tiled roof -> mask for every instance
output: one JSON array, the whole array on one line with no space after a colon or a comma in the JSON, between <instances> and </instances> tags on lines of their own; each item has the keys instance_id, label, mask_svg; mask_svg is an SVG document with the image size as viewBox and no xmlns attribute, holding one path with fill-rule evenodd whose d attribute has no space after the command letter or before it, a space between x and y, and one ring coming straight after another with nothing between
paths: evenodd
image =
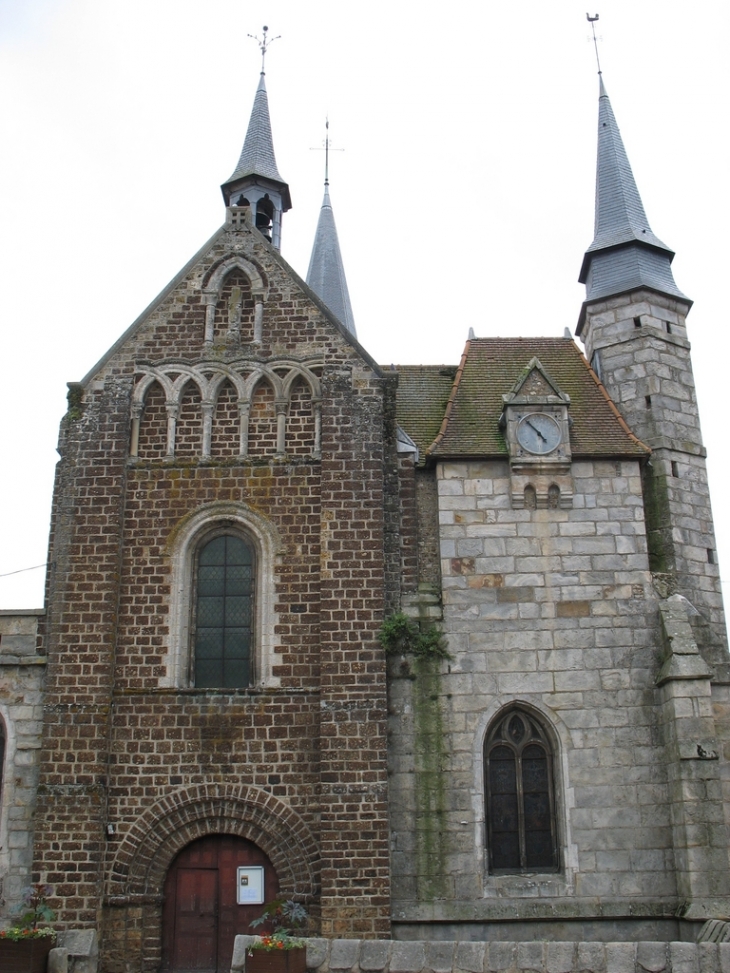
<instances>
[{"instance_id":1,"label":"tiled roof","mask_svg":"<svg viewBox=\"0 0 730 973\"><path fill-rule=\"evenodd\" d=\"M255 97L248 128L240 158L236 167L228 182L250 175L259 175L280 183L285 183L278 171L274 150L264 73L262 73Z\"/></svg>"},{"instance_id":2,"label":"tiled roof","mask_svg":"<svg viewBox=\"0 0 730 973\"><path fill-rule=\"evenodd\" d=\"M469 458L507 456L507 449L499 424L503 406L502 396L510 392L531 360L536 357L562 392L570 396L571 446L573 456L635 457L646 455L648 449L632 435L583 355L571 339L533 338L471 339L467 344L446 405L444 400L449 370L443 367L399 367L398 421L423 451L425 445L432 457L460 457ZM436 429L439 412L443 420ZM428 444L435 428L437 433Z\"/></svg>"},{"instance_id":3,"label":"tiled roof","mask_svg":"<svg viewBox=\"0 0 730 973\"><path fill-rule=\"evenodd\" d=\"M312 288L347 329L356 337L356 332L354 320L332 207L327 186L325 185L324 197L317 226L306 282Z\"/></svg>"},{"instance_id":4,"label":"tiled roof","mask_svg":"<svg viewBox=\"0 0 730 973\"><path fill-rule=\"evenodd\" d=\"M670 265L675 254L651 230L606 89L600 80L594 240L584 256L579 280L586 284L588 301L625 292L640 286L646 286L667 294L684 297L675 284Z\"/></svg>"},{"instance_id":5,"label":"tiled roof","mask_svg":"<svg viewBox=\"0 0 730 973\"><path fill-rule=\"evenodd\" d=\"M456 366L400 366L394 366L399 376L397 395L397 422L418 446L421 463L425 458L425 453L438 434L444 416L456 373ZM384 371L388 371L390 366L383 366Z\"/></svg>"}]
</instances>

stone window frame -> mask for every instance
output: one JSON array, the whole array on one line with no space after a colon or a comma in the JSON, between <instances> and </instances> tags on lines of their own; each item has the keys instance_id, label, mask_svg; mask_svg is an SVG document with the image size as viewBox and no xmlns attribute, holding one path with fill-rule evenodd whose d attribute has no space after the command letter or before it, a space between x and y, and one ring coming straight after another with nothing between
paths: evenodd
<instances>
[{"instance_id":1,"label":"stone window frame","mask_svg":"<svg viewBox=\"0 0 730 973\"><path fill-rule=\"evenodd\" d=\"M259 568L256 546L249 534L226 522L215 522L197 538L192 560L191 618L190 643L190 650L188 654L188 682L191 688L225 688L235 690L248 688L255 683L257 659L256 599ZM239 686L212 686L202 687L197 684L198 655L196 650L197 646L199 600L200 557L206 546L218 537L232 537L239 538L251 552L253 580L252 601L251 643L249 649L248 676L246 683ZM224 623L221 627L228 628Z\"/></svg>"},{"instance_id":2,"label":"stone window frame","mask_svg":"<svg viewBox=\"0 0 730 973\"><path fill-rule=\"evenodd\" d=\"M260 344L262 340L263 317L264 307L269 295L269 285L266 276L256 264L237 253L224 259L211 270L203 283L201 291L206 315L205 320L204 347L211 348L214 340L216 306L223 288L227 276L234 270L239 270L248 278L251 288L251 294L254 304L253 340L254 344Z\"/></svg>"},{"instance_id":3,"label":"stone window frame","mask_svg":"<svg viewBox=\"0 0 730 973\"><path fill-rule=\"evenodd\" d=\"M575 895L575 877L578 871L578 849L572 838L571 812L575 805L575 795L571 785L568 755L575 749L570 730L559 715L546 706L538 695L526 694L506 699L503 695L495 699L481 712L473 741L473 779L472 802L475 822L474 839L474 855L483 876L484 897L505 896L517 898L534 896L534 881L530 875L539 874L542 894L548 896ZM487 853L487 831L484 771L484 751L489 731L510 708L519 708L535 715L547 732L553 746L555 809L557 822L560 871L523 874L493 873L489 871Z\"/></svg>"},{"instance_id":4,"label":"stone window frame","mask_svg":"<svg viewBox=\"0 0 730 973\"><path fill-rule=\"evenodd\" d=\"M555 781L555 746L551 734L541 718L532 710L518 704L511 704L500 710L490 722L484 741L484 792L488 869L491 874L553 874L559 872L561 864L560 845L560 835L557 816ZM493 799L490 789L490 781L486 769L490 753L498 747L506 749L512 753L515 767L516 798L518 803L518 824L517 831L522 855L526 853L527 840L530 830L525 819L525 798L523 792L525 771L522 765L522 754L528 746L536 746L543 750L547 772L547 786L553 863L549 865L530 866L526 865L496 867L492 859L494 850L490 822ZM537 732L523 740L510 739L509 728L505 737L496 733L516 716L524 723L532 724Z\"/></svg>"},{"instance_id":5,"label":"stone window frame","mask_svg":"<svg viewBox=\"0 0 730 973\"><path fill-rule=\"evenodd\" d=\"M190 680L190 663L193 646L192 620L194 595L195 560L201 545L218 529L229 529L234 533L240 533L253 548L257 566L255 594L254 643L252 658L252 680L240 692L255 687L277 688L280 684L279 677L274 676L272 669L282 661L276 645L275 632L279 616L275 609L275 569L282 552L278 531L272 523L243 503L215 502L200 508L185 518L173 531L167 545L172 577L170 604L170 620L166 662L166 676L160 680L161 688L195 689ZM234 689L221 689L228 693L239 691ZM212 690L202 688L197 690L202 693Z\"/></svg>"}]
</instances>

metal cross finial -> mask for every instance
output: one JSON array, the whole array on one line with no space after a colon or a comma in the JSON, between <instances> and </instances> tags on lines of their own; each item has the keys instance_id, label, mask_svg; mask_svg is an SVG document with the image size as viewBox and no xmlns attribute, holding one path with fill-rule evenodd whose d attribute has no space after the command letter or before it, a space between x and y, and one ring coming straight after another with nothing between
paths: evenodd
<instances>
[{"instance_id":1,"label":"metal cross finial","mask_svg":"<svg viewBox=\"0 0 730 973\"><path fill-rule=\"evenodd\" d=\"M328 173L329 165L329 151L344 151L344 149L336 149L331 146L329 135L329 120L327 115L325 124L326 130L326 136L322 146L325 152L325 186L329 185Z\"/></svg>"},{"instance_id":2,"label":"metal cross finial","mask_svg":"<svg viewBox=\"0 0 730 973\"><path fill-rule=\"evenodd\" d=\"M329 183L328 177L329 157L329 121L327 116L326 119L325 156L325 185L327 186Z\"/></svg>"},{"instance_id":3,"label":"metal cross finial","mask_svg":"<svg viewBox=\"0 0 730 973\"><path fill-rule=\"evenodd\" d=\"M593 39L597 62L598 70L598 75L602 74L599 57L597 43L597 39L595 29L595 24L599 19L599 15L595 14L592 18L587 12L586 14L587 21L591 24Z\"/></svg>"},{"instance_id":4,"label":"metal cross finial","mask_svg":"<svg viewBox=\"0 0 730 973\"><path fill-rule=\"evenodd\" d=\"M247 34L249 38L254 39L257 43L261 52L262 60L261 74L265 74L265 57L268 49L275 40L280 39L281 35L268 39L267 33L269 29L265 24L263 27L263 36L261 40L255 35Z\"/></svg>"}]
</instances>

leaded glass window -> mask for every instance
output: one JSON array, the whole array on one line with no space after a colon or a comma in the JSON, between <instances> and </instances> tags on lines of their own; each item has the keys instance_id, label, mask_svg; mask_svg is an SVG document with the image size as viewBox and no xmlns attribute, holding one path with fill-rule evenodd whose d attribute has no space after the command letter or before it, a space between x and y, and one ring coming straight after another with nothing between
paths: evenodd
<instances>
[{"instance_id":1,"label":"leaded glass window","mask_svg":"<svg viewBox=\"0 0 730 973\"><path fill-rule=\"evenodd\" d=\"M248 686L251 682L255 583L255 558L253 549L240 535L222 533L205 542L198 551L196 565L193 668L192 679L194 686L204 688L239 688Z\"/></svg>"},{"instance_id":2,"label":"leaded glass window","mask_svg":"<svg viewBox=\"0 0 730 973\"><path fill-rule=\"evenodd\" d=\"M536 719L521 710L512 709L499 718L488 735L484 754L487 815L487 831L489 866L491 872L555 871L559 866L553 773L553 756L547 735Z\"/></svg>"}]
</instances>

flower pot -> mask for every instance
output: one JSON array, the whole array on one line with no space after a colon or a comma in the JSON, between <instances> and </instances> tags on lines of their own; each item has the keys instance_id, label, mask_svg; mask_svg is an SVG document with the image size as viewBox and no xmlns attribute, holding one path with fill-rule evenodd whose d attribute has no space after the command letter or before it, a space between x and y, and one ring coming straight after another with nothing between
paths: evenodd
<instances>
[{"instance_id":1,"label":"flower pot","mask_svg":"<svg viewBox=\"0 0 730 973\"><path fill-rule=\"evenodd\" d=\"M295 947L291 949L274 949L270 950L256 949L247 952L245 963L245 973L306 973L306 947Z\"/></svg>"},{"instance_id":2,"label":"flower pot","mask_svg":"<svg viewBox=\"0 0 730 973\"><path fill-rule=\"evenodd\" d=\"M0 943L0 970L4 973L46 973L49 952L55 945L55 938L50 936L36 938L17 941L1 938Z\"/></svg>"}]
</instances>

